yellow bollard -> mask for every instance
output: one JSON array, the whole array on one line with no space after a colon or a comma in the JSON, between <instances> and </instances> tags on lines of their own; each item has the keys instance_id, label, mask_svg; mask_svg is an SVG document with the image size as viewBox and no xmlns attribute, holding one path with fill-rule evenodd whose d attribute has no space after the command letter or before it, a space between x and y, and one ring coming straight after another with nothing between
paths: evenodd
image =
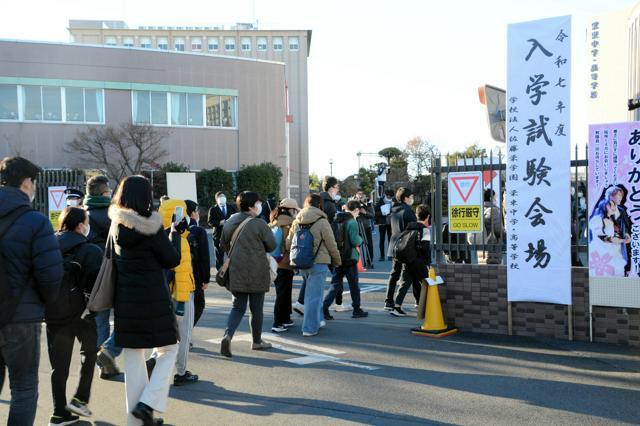
<instances>
[{"instance_id":1,"label":"yellow bollard","mask_svg":"<svg viewBox=\"0 0 640 426\"><path fill-rule=\"evenodd\" d=\"M430 337L439 338L451 335L457 333L458 329L454 327L448 327L445 322L443 314L437 285L427 285L427 291L426 312L425 312L423 325L421 327L412 329L412 334ZM431 267L429 273L429 280L433 283L437 282L438 277L436 275L435 268Z\"/></svg>"}]
</instances>

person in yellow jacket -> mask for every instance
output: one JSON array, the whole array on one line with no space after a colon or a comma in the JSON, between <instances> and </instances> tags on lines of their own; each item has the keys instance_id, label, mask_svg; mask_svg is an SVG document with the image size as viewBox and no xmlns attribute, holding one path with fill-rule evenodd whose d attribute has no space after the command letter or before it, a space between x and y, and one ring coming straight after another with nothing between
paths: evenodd
<instances>
[{"instance_id":1,"label":"person in yellow jacket","mask_svg":"<svg viewBox=\"0 0 640 426\"><path fill-rule=\"evenodd\" d=\"M164 229L169 229L174 221L181 223L175 229L181 228L181 240L180 244L181 252L180 264L171 271L169 283L175 307L179 333L179 348L176 360L176 373L174 377L174 386L180 386L198 381L198 377L186 369L192 334L194 319L194 299L195 283L193 273L190 249L188 238L189 233L188 226L182 227L182 222L186 223L186 203L182 200L166 199L160 205L159 212L163 220ZM182 209L182 220L175 220L176 207Z\"/></svg>"}]
</instances>

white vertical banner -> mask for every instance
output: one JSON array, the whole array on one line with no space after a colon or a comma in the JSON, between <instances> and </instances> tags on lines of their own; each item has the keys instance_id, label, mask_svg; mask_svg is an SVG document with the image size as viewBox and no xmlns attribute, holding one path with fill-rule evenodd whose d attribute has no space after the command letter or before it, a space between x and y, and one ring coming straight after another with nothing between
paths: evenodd
<instances>
[{"instance_id":1,"label":"white vertical banner","mask_svg":"<svg viewBox=\"0 0 640 426\"><path fill-rule=\"evenodd\" d=\"M567 304L571 304L570 128L571 39L571 16L508 25L507 127L507 217L506 224L508 300Z\"/></svg>"}]
</instances>

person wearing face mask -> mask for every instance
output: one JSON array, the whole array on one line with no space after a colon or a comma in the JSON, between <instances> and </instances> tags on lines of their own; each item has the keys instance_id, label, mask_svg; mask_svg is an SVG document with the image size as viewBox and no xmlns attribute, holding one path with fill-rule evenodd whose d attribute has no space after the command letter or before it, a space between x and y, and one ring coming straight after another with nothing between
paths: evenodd
<instances>
[{"instance_id":1,"label":"person wearing face mask","mask_svg":"<svg viewBox=\"0 0 640 426\"><path fill-rule=\"evenodd\" d=\"M68 188L64 192L66 196L66 206L73 207L77 207L82 206L84 195L82 191L76 189Z\"/></svg>"},{"instance_id":2,"label":"person wearing face mask","mask_svg":"<svg viewBox=\"0 0 640 426\"><path fill-rule=\"evenodd\" d=\"M52 367L51 376L51 385L54 409L48 425L67 424L71 421L78 420L78 416L92 416L88 406L96 359L97 334L95 318L92 314L83 318L82 315L86 308L87 296L91 291L101 266L103 251L99 246L89 243L87 239L90 229L89 216L84 209L77 207L66 207L61 214L59 221L60 225L56 236L63 256L65 273L60 294L56 303L47 307L45 316L49 358ZM74 342L77 337L80 343L81 364L78 387L71 401L67 405L66 386L72 357Z\"/></svg>"},{"instance_id":3,"label":"person wearing face mask","mask_svg":"<svg viewBox=\"0 0 640 426\"><path fill-rule=\"evenodd\" d=\"M391 236L391 226L390 222L391 218L391 210L393 202L394 192L390 189L386 189L384 197L379 198L375 206L375 214L376 224L378 225L379 233L379 244L380 256L379 261L385 261L386 256L385 245L385 235L386 237L386 242L389 243Z\"/></svg>"},{"instance_id":4,"label":"person wearing face mask","mask_svg":"<svg viewBox=\"0 0 640 426\"><path fill-rule=\"evenodd\" d=\"M248 303L251 311L250 328L253 337L251 350L262 350L271 348L271 344L262 340L263 307L265 293L269 291L271 283L270 265L266 255L276 249L276 241L270 228L263 220L258 219L262 211L262 203L258 194L250 191L244 191L238 195L236 202L239 212L233 215L224 225L220 243L225 252L229 254L229 267L227 272L229 276L228 289L233 295L232 300L233 306L227 321L227 326L221 344L221 354L226 357L231 357L231 340L244 315Z\"/></svg>"},{"instance_id":5,"label":"person wearing face mask","mask_svg":"<svg viewBox=\"0 0 640 426\"><path fill-rule=\"evenodd\" d=\"M322 209L325 214L330 225L334 222L336 214L340 209L341 196L340 193L340 186L338 180L332 176L326 176L323 182L323 187L324 191L318 194L322 200ZM304 316L304 301L306 286L306 282L304 279L297 300L292 309L299 314Z\"/></svg>"},{"instance_id":6,"label":"person wearing face mask","mask_svg":"<svg viewBox=\"0 0 640 426\"><path fill-rule=\"evenodd\" d=\"M215 249L216 263L216 269L220 269L224 261L224 251L220 244L224 223L237 211L233 205L227 203L226 195L222 192L215 193L216 205L210 208L208 214L208 223L213 229L213 241Z\"/></svg>"},{"instance_id":7,"label":"person wearing face mask","mask_svg":"<svg viewBox=\"0 0 640 426\"><path fill-rule=\"evenodd\" d=\"M193 274L195 283L194 302L195 313L194 314L194 328L204 311L205 305L205 290L207 290L210 280L210 258L208 241L208 237L205 229L199 226L200 218L197 203L191 200L186 200L187 211L187 215L189 219L189 234L188 239L191 251Z\"/></svg>"},{"instance_id":8,"label":"person wearing face mask","mask_svg":"<svg viewBox=\"0 0 640 426\"><path fill-rule=\"evenodd\" d=\"M0 161L0 260L3 264L7 280L0 281L0 286L12 296L0 298L0 371L0 393L4 385L7 369L11 388L11 400L7 424L34 424L38 398L38 370L40 359L41 324L44 318L45 306L56 302L64 272L61 252L50 222L46 216L32 209L31 204L36 194L36 178L42 169L22 157L6 157Z\"/></svg>"}]
</instances>

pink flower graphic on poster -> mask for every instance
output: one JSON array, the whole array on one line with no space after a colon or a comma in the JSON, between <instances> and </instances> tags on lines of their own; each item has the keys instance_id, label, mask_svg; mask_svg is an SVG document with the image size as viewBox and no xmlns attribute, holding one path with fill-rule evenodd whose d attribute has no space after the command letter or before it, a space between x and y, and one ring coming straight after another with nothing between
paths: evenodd
<instances>
[{"instance_id":1,"label":"pink flower graphic on poster","mask_svg":"<svg viewBox=\"0 0 640 426\"><path fill-rule=\"evenodd\" d=\"M615 276L615 270L613 266L608 263L612 260L612 256L608 253L601 257L598 252L592 251L590 254L590 259L589 264L590 268L595 275L596 276L604 276L606 275L611 276Z\"/></svg>"}]
</instances>

